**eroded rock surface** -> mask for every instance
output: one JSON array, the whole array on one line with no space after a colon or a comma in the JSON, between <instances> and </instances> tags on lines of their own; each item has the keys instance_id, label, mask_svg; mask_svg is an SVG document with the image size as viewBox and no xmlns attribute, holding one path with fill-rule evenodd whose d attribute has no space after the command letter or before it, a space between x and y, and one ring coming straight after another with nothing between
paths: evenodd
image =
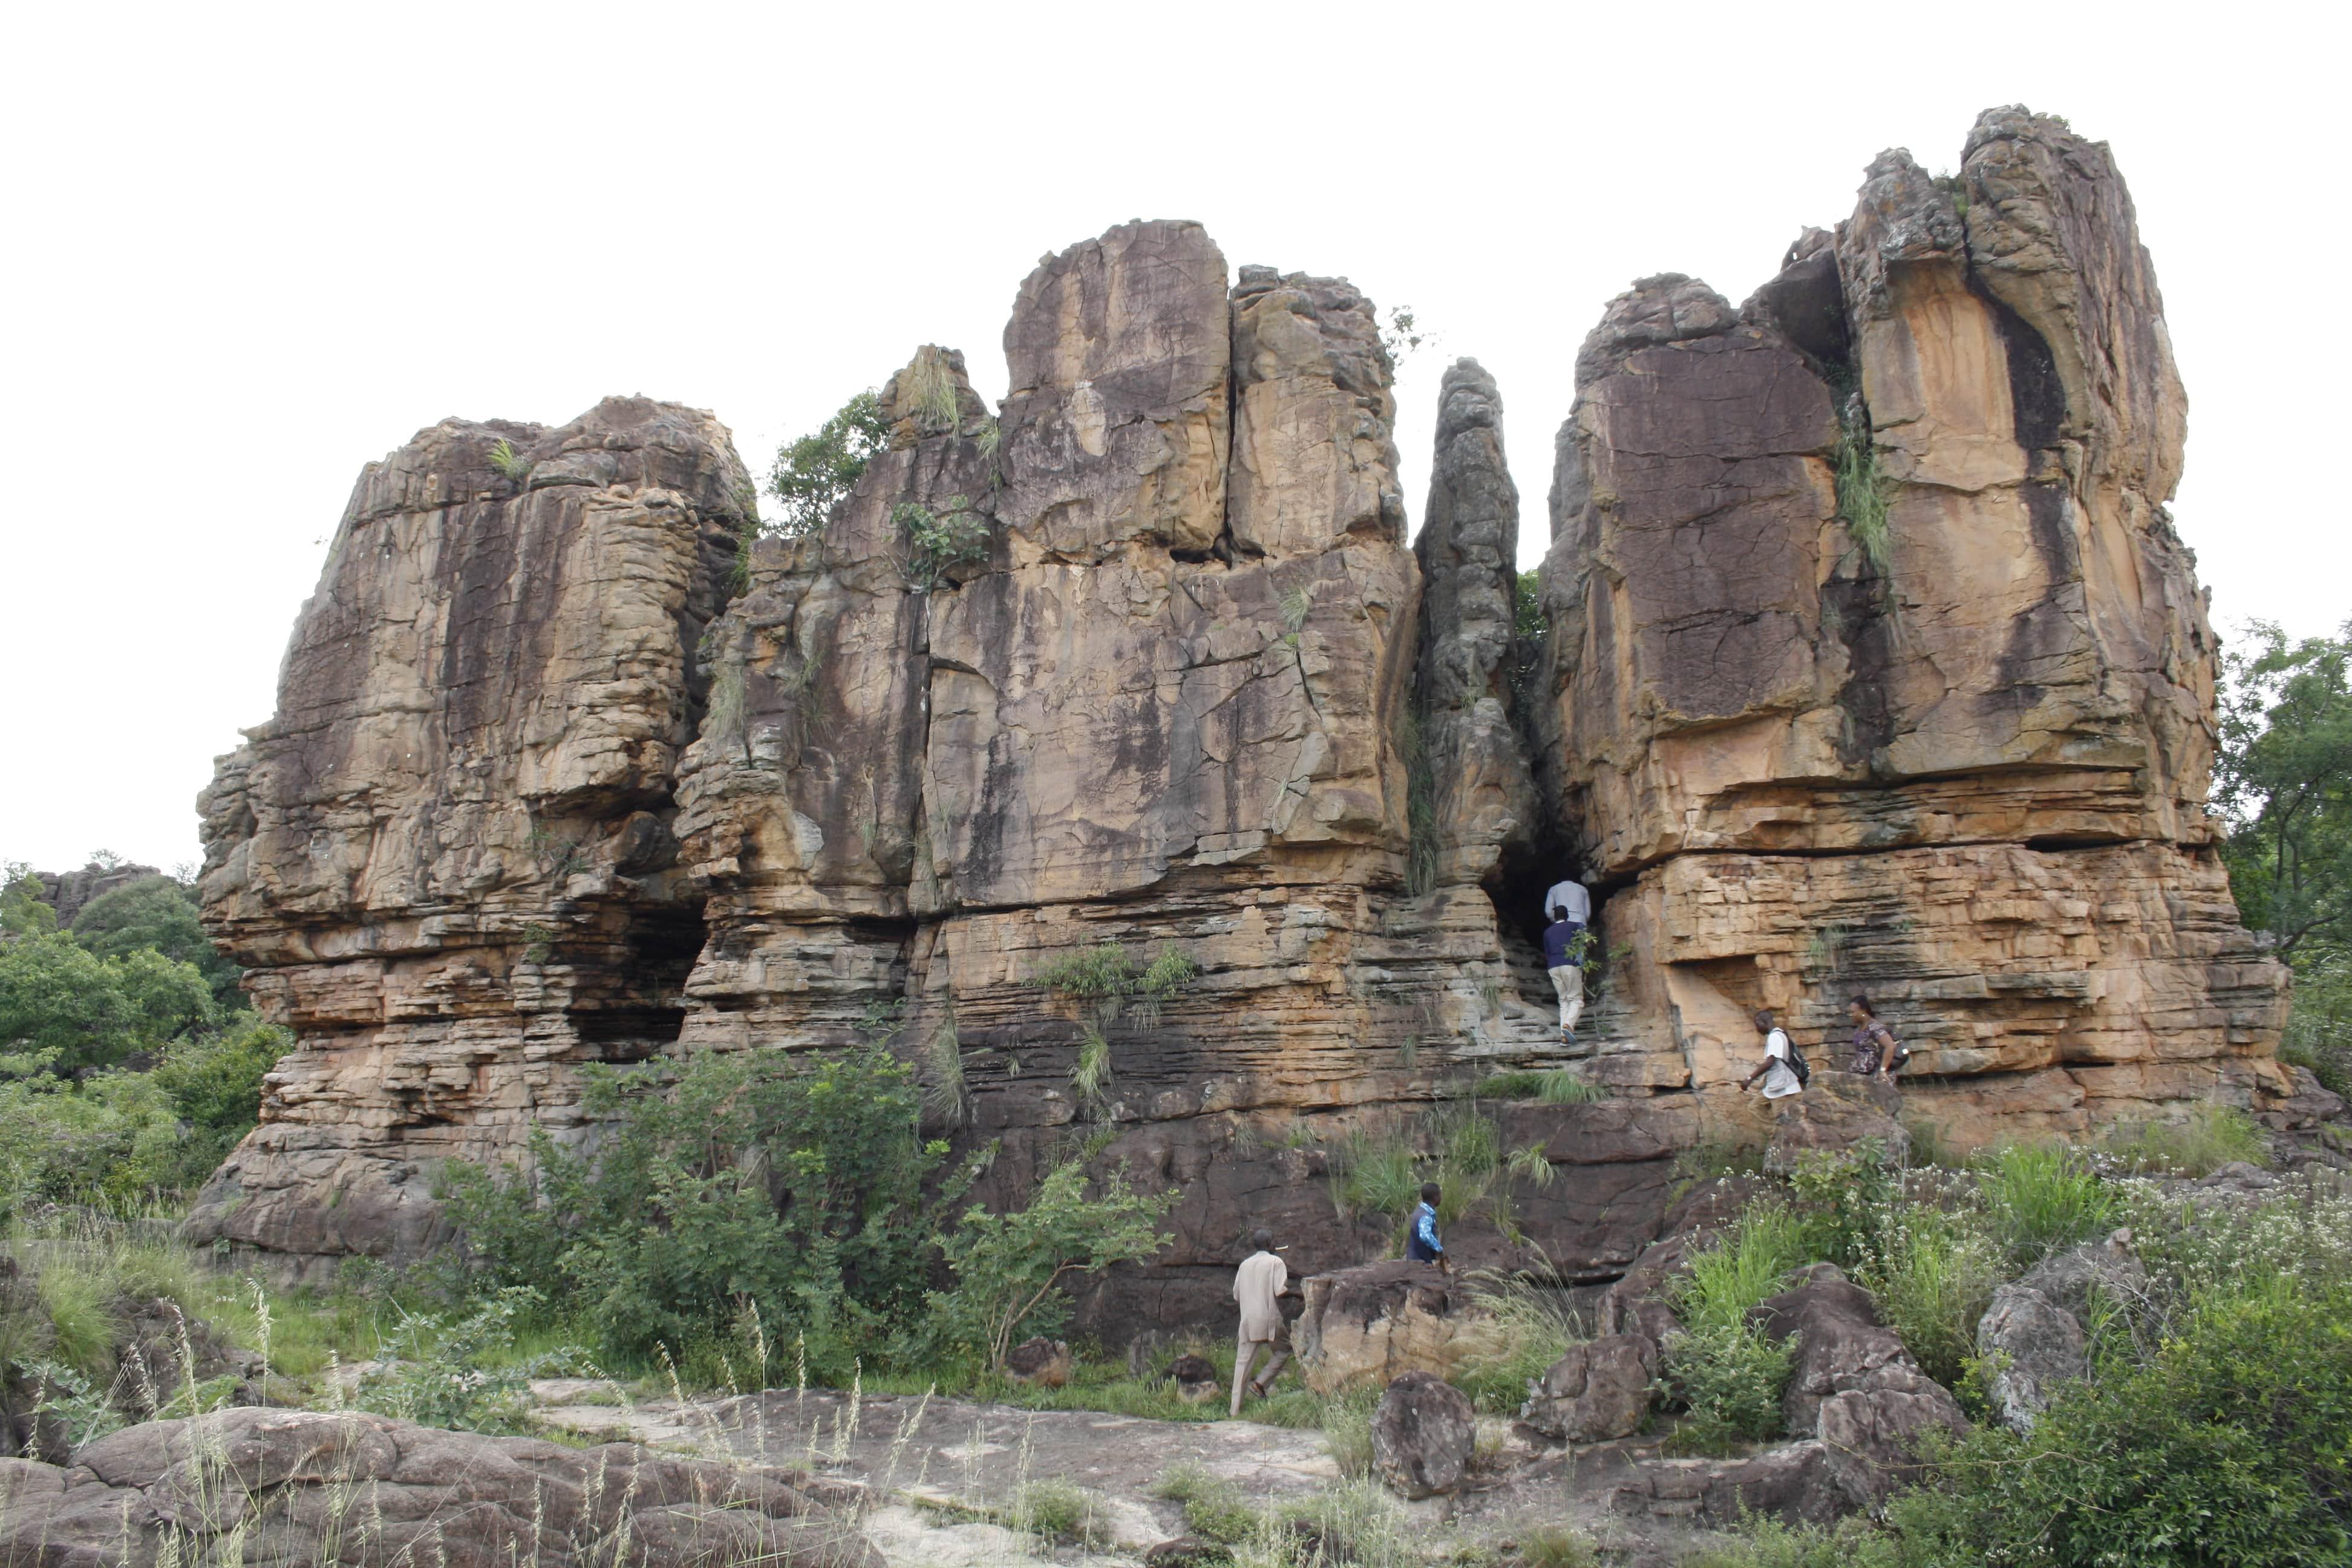
<instances>
[{"instance_id":1,"label":"eroded rock surface","mask_svg":"<svg viewBox=\"0 0 2352 1568\"><path fill-rule=\"evenodd\" d=\"M271 1075L265 1120L205 1188L188 1224L193 1238L257 1246L294 1258L415 1251L436 1233L425 1163L450 1156L491 1163L519 1153L534 1125L568 1137L581 1130L575 1062L640 1059L674 1044L685 1015L680 989L704 941L699 900L675 871L674 795L678 762L704 719L706 689L693 665L697 641L719 608L751 483L724 430L709 414L642 399L610 399L566 427L444 421L363 472L285 658L277 714L225 759L200 802L207 858L200 891L208 931L251 973L247 984L263 1016L294 1029L299 1047Z\"/></svg>"},{"instance_id":2,"label":"eroded rock surface","mask_svg":"<svg viewBox=\"0 0 2352 1568\"><path fill-rule=\"evenodd\" d=\"M1726 1123L1756 1112L1723 1093L1756 1055L1747 1014L1764 1005L1841 1066L1845 995L1867 990L1916 1057L1906 1092L1959 1149L2003 1137L2065 1135L2203 1096L2262 1106L2293 1093L2271 1055L2284 1008L2281 973L2237 923L2203 806L2211 760L2215 646L2189 562L2163 510L2179 474L2185 404L2129 201L2108 153L2053 120L2004 108L1979 119L1955 178L1933 180L1904 152L1874 162L1850 221L1801 237L1779 276L1739 310L1685 276L1648 278L1612 303L1579 356L1577 406L1560 434L1543 592L1551 634L1538 683L1537 764L1556 821L1604 881L1607 943L1627 949L1628 1032L1660 1065L1652 1081L1696 1091Z\"/></svg>"},{"instance_id":3,"label":"eroded rock surface","mask_svg":"<svg viewBox=\"0 0 2352 1568\"><path fill-rule=\"evenodd\" d=\"M371 1565L425 1560L467 1568L525 1562L557 1565L625 1561L649 1568L713 1567L754 1559L800 1568L881 1568L882 1559L856 1531L773 1471L671 1458L626 1443L587 1448L424 1427L360 1413L328 1414L239 1407L193 1419L148 1423L118 1432L79 1449L69 1468L0 1458L0 1561L27 1564L149 1564L226 1559L255 1563L338 1562Z\"/></svg>"}]
</instances>

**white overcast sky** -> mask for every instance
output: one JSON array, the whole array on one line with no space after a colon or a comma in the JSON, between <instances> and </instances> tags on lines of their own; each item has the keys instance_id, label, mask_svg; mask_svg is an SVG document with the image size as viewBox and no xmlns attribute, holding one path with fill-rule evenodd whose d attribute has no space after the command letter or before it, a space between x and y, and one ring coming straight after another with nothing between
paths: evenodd
<instances>
[{"instance_id":1,"label":"white overcast sky","mask_svg":"<svg viewBox=\"0 0 2352 1568\"><path fill-rule=\"evenodd\" d=\"M6 232L0 382L10 492L0 524L6 638L0 699L0 857L60 869L100 846L165 867L197 857L194 800L216 754L272 711L278 660L360 466L447 415L564 423L606 395L641 393L716 410L753 467L929 341L964 349L984 395L1003 393L1002 327L1017 285L1039 257L1134 216L1196 217L1239 264L1343 275L1440 334L1399 386L1407 497L1419 518L1437 373L1453 354L1479 357L1501 382L1529 564L1541 554L1551 435L1570 405L1572 353L1608 298L1643 273L1689 271L1738 301L1770 273L1799 227L1847 215L1864 163L1887 145L1949 169L1979 110L2021 101L2112 143L2135 195L2192 403L2188 476L2174 510L2225 627L2261 616L2316 634L2351 616L2343 493L2327 458L2345 227L2342 45L2315 33L2321 7L2044 5L1961 13L1914 6L1003 5L18 5L0 26Z\"/></svg>"}]
</instances>

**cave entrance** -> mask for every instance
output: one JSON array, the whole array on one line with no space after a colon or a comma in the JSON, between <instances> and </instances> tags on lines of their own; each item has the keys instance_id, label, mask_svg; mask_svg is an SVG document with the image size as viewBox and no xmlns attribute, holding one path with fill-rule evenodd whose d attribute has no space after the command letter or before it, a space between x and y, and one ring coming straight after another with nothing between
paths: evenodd
<instances>
[{"instance_id":1,"label":"cave entrance","mask_svg":"<svg viewBox=\"0 0 2352 1568\"><path fill-rule=\"evenodd\" d=\"M568 1017L577 1037L594 1059L614 1062L638 1061L657 1054L681 1038L686 1017L685 985L706 943L707 929L700 904L654 906L630 910L614 954L617 972L593 1002L584 1001L569 1011Z\"/></svg>"}]
</instances>

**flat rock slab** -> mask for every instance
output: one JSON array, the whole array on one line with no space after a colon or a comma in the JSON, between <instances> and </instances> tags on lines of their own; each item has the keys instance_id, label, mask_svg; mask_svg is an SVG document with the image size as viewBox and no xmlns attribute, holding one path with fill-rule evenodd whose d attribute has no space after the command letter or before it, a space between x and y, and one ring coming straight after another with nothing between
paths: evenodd
<instances>
[{"instance_id":1,"label":"flat rock slab","mask_svg":"<svg viewBox=\"0 0 2352 1568\"><path fill-rule=\"evenodd\" d=\"M1244 1421L1168 1422L1087 1411L1036 1411L937 1397L879 1395L853 1400L841 1393L777 1391L721 1400L541 1406L532 1418L548 1426L808 1470L818 1496L831 1486L872 1493L873 1542L893 1564L1095 1561L1064 1548L1053 1551L980 1517L1008 1503L1024 1480L1058 1477L1104 1498L1103 1524L1125 1556L1184 1532L1181 1508L1150 1494L1179 1466L1197 1465L1261 1502L1313 1494L1340 1479L1320 1430L1276 1427Z\"/></svg>"}]
</instances>

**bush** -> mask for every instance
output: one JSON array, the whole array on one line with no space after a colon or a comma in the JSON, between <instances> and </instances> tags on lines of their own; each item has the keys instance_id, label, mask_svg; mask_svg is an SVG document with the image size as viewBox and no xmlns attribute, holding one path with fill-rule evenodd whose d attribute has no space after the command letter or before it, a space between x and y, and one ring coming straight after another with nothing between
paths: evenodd
<instances>
[{"instance_id":1,"label":"bush","mask_svg":"<svg viewBox=\"0 0 2352 1568\"><path fill-rule=\"evenodd\" d=\"M2101 1236L2113 1226L2114 1194L2081 1157L2055 1146L2011 1145L2001 1148L1979 1165L1979 1187L1997 1241L2011 1271L2021 1273L2052 1252Z\"/></svg>"},{"instance_id":2,"label":"bush","mask_svg":"<svg viewBox=\"0 0 2352 1568\"><path fill-rule=\"evenodd\" d=\"M426 1426L477 1431L529 1432L524 1420L530 1379L593 1371L581 1351L563 1349L520 1361L511 1359L517 1319L545 1304L541 1293L527 1287L504 1289L466 1313L443 1315L404 1314L378 1353L390 1369L362 1382L356 1403L362 1408Z\"/></svg>"},{"instance_id":3,"label":"bush","mask_svg":"<svg viewBox=\"0 0 2352 1568\"><path fill-rule=\"evenodd\" d=\"M1898 1543L1860 1518L1843 1521L1834 1526L1800 1524L1792 1526L1768 1516L1746 1521L1735 1542L1708 1549L1685 1561L1685 1568L1904 1568L1909 1561Z\"/></svg>"},{"instance_id":4,"label":"bush","mask_svg":"<svg viewBox=\"0 0 2352 1568\"><path fill-rule=\"evenodd\" d=\"M1524 1278L1483 1271L1468 1278L1470 1292L1492 1321L1492 1331L1467 1355L1454 1382L1483 1412L1514 1414L1527 1399L1528 1382L1541 1378L1582 1336L1581 1326L1559 1293L1543 1288Z\"/></svg>"},{"instance_id":5,"label":"bush","mask_svg":"<svg viewBox=\"0 0 2352 1568\"><path fill-rule=\"evenodd\" d=\"M1941 1563L2046 1563L2063 1568L2114 1563L2223 1563L2260 1568L2345 1562L2352 1548L2352 1290L2300 1291L2273 1280L2255 1289L2210 1290L2144 1365L2109 1368L2096 1380L2062 1393L2026 1438L1995 1428L1977 1432L1945 1464L1953 1495L1929 1516Z\"/></svg>"},{"instance_id":6,"label":"bush","mask_svg":"<svg viewBox=\"0 0 2352 1568\"><path fill-rule=\"evenodd\" d=\"M1009 1348L1023 1332L1051 1334L1066 1322L1071 1305L1055 1288L1065 1275L1148 1258L1173 1240L1154 1226L1179 1194L1139 1193L1118 1174L1105 1179L1100 1198L1086 1197L1084 1171L1073 1162L1054 1169L1041 1182L1027 1207L1003 1215L974 1205L942 1246L954 1285L929 1297L934 1344L983 1354L992 1368L1002 1368Z\"/></svg>"},{"instance_id":7,"label":"bush","mask_svg":"<svg viewBox=\"0 0 2352 1568\"><path fill-rule=\"evenodd\" d=\"M1744 1327L1748 1310L1780 1290L1786 1274L1810 1261L1803 1223L1792 1209L1779 1202L1750 1203L1732 1229L1690 1257L1690 1273L1675 1289L1675 1307L1678 1315L1688 1327L1727 1331Z\"/></svg>"},{"instance_id":8,"label":"bush","mask_svg":"<svg viewBox=\"0 0 2352 1568\"><path fill-rule=\"evenodd\" d=\"M1018 1486L1005 1515L1006 1526L1025 1534L1050 1542L1067 1540L1085 1545L1108 1545L1110 1532L1108 1512L1099 1498L1063 1478L1054 1477L1026 1480Z\"/></svg>"},{"instance_id":9,"label":"bush","mask_svg":"<svg viewBox=\"0 0 2352 1568\"><path fill-rule=\"evenodd\" d=\"M1801 1215L1807 1260L1824 1259L1850 1271L1872 1251L1903 1202L1895 1171L1888 1166L1882 1142L1872 1138L1847 1151L1806 1151L1800 1153L1790 1182Z\"/></svg>"},{"instance_id":10,"label":"bush","mask_svg":"<svg viewBox=\"0 0 2352 1568\"><path fill-rule=\"evenodd\" d=\"M124 957L143 948L194 967L204 975L216 1005L225 1012L244 1007L238 984L243 970L215 948L199 923L196 902L190 890L173 879L161 875L139 879L101 894L79 909L70 929L77 942L101 957Z\"/></svg>"},{"instance_id":11,"label":"bush","mask_svg":"<svg viewBox=\"0 0 2352 1568\"><path fill-rule=\"evenodd\" d=\"M593 1321L608 1350L627 1357L725 1333L747 1304L756 1306L772 1344L803 1334L811 1366L823 1377L846 1376L857 1353L919 1308L938 1215L963 1184L927 1197L925 1184L945 1163L947 1145L919 1138L920 1090L908 1068L877 1044L814 1061L782 1053L698 1054L683 1065L592 1072L585 1100L592 1112L612 1118L604 1146L592 1158L538 1135L531 1146L537 1179L511 1168L500 1177L460 1165L450 1170L454 1210L484 1284L542 1289L556 1311Z\"/></svg>"},{"instance_id":12,"label":"bush","mask_svg":"<svg viewBox=\"0 0 2352 1568\"><path fill-rule=\"evenodd\" d=\"M1158 1497L1182 1504L1187 1532L1200 1539L1223 1545L1235 1545L1251 1540L1261 1532L1265 1521L1234 1483L1214 1478L1198 1461L1187 1461L1171 1471L1154 1489Z\"/></svg>"},{"instance_id":13,"label":"bush","mask_svg":"<svg viewBox=\"0 0 2352 1568\"><path fill-rule=\"evenodd\" d=\"M1671 1445L1677 1452L1718 1453L1743 1439L1760 1439L1777 1435L1784 1425L1780 1401L1794 1353L1794 1342L1771 1341L1758 1329L1743 1322L1703 1322L1668 1338L1662 1349L1661 1394L1687 1413Z\"/></svg>"},{"instance_id":14,"label":"bush","mask_svg":"<svg viewBox=\"0 0 2352 1568\"><path fill-rule=\"evenodd\" d=\"M1606 1092L1570 1068L1540 1070L1526 1069L1496 1074L1475 1083L1469 1091L1470 1098L1496 1100L1536 1100L1548 1104L1593 1103L1606 1098Z\"/></svg>"},{"instance_id":15,"label":"bush","mask_svg":"<svg viewBox=\"0 0 2352 1568\"><path fill-rule=\"evenodd\" d=\"M67 934L51 933L0 943L0 1055L14 1057L14 1070L79 1074L118 1064L136 1053L151 1052L212 1022L217 1012L210 987L198 969L142 947L109 958L89 952Z\"/></svg>"}]
</instances>

